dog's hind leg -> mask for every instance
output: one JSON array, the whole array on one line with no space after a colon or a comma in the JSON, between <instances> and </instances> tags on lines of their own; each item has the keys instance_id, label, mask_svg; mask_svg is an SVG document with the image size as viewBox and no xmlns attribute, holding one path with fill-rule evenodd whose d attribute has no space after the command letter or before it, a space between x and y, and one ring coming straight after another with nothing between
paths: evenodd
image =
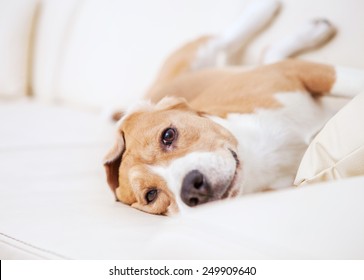
<instances>
[{"instance_id":1,"label":"dog's hind leg","mask_svg":"<svg viewBox=\"0 0 364 280\"><path fill-rule=\"evenodd\" d=\"M302 89L306 90L310 94L315 97L324 96L330 96L352 98L361 93L364 92L364 70L352 68L328 65L298 60L286 60L273 65L268 65L264 67L276 67L279 65L284 76L292 81Z\"/></svg>"},{"instance_id":2,"label":"dog's hind leg","mask_svg":"<svg viewBox=\"0 0 364 280\"><path fill-rule=\"evenodd\" d=\"M227 57L233 54L250 41L250 39L270 23L273 18L277 13L280 7L279 1L271 0L264 0L254 2L244 10L242 14L236 22L220 34L212 38L200 47L197 51L197 55L191 65L192 70L197 70L225 65Z\"/></svg>"},{"instance_id":3,"label":"dog's hind leg","mask_svg":"<svg viewBox=\"0 0 364 280\"><path fill-rule=\"evenodd\" d=\"M308 22L293 34L282 39L274 43L265 50L262 59L262 63L265 64L273 63L287 58L292 57L300 53L305 52L318 47L326 43L335 35L336 31L335 27L326 19L316 19Z\"/></svg>"}]
</instances>

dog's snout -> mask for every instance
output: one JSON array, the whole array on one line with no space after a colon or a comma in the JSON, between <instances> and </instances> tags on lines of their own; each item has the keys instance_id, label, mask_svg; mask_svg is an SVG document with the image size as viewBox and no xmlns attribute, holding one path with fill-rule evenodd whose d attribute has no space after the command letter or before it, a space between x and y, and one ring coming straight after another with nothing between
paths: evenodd
<instances>
[{"instance_id":1,"label":"dog's snout","mask_svg":"<svg viewBox=\"0 0 364 280\"><path fill-rule=\"evenodd\" d=\"M182 183L181 196L183 202L192 207L197 205L202 204L208 201L211 194L211 188L203 174L197 170L193 170L187 174L184 178Z\"/></svg>"}]
</instances>

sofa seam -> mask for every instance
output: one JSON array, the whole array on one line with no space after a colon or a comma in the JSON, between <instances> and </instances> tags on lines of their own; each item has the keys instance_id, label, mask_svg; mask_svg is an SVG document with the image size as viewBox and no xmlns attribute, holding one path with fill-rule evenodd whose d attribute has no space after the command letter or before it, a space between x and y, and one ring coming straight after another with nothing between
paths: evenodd
<instances>
[{"instance_id":1,"label":"sofa seam","mask_svg":"<svg viewBox=\"0 0 364 280\"><path fill-rule=\"evenodd\" d=\"M13 237L9 235L2 232L0 232L0 236L2 236L6 238L33 249L39 250L41 252L52 255L59 258L64 259L71 259L63 255L50 250L45 249L32 244L19 239ZM9 243L4 240L0 240L9 245L24 251L28 253L30 253L41 258L46 259L45 257L40 255L35 252L29 251Z\"/></svg>"}]
</instances>

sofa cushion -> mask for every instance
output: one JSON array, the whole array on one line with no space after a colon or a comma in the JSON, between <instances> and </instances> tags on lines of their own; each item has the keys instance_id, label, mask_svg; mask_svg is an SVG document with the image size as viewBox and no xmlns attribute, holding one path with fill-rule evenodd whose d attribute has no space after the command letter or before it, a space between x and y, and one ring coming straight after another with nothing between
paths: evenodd
<instances>
[{"instance_id":1,"label":"sofa cushion","mask_svg":"<svg viewBox=\"0 0 364 280\"><path fill-rule=\"evenodd\" d=\"M295 180L295 185L301 185L345 178L355 176L364 175L364 131L363 127L364 117L364 92L352 100L331 119L320 132L311 143L302 160Z\"/></svg>"}]
</instances>

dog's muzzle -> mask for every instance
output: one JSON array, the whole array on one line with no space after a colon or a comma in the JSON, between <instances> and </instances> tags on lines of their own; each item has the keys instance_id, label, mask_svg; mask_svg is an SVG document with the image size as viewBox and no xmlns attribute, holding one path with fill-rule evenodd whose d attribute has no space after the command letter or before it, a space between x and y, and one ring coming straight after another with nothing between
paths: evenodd
<instances>
[{"instance_id":1,"label":"dog's muzzle","mask_svg":"<svg viewBox=\"0 0 364 280\"><path fill-rule=\"evenodd\" d=\"M184 203L191 207L199 205L208 202L212 195L212 190L210 185L207 181L205 177L201 172L197 170L193 170L188 173L184 178L182 183L181 194L181 198Z\"/></svg>"}]
</instances>

